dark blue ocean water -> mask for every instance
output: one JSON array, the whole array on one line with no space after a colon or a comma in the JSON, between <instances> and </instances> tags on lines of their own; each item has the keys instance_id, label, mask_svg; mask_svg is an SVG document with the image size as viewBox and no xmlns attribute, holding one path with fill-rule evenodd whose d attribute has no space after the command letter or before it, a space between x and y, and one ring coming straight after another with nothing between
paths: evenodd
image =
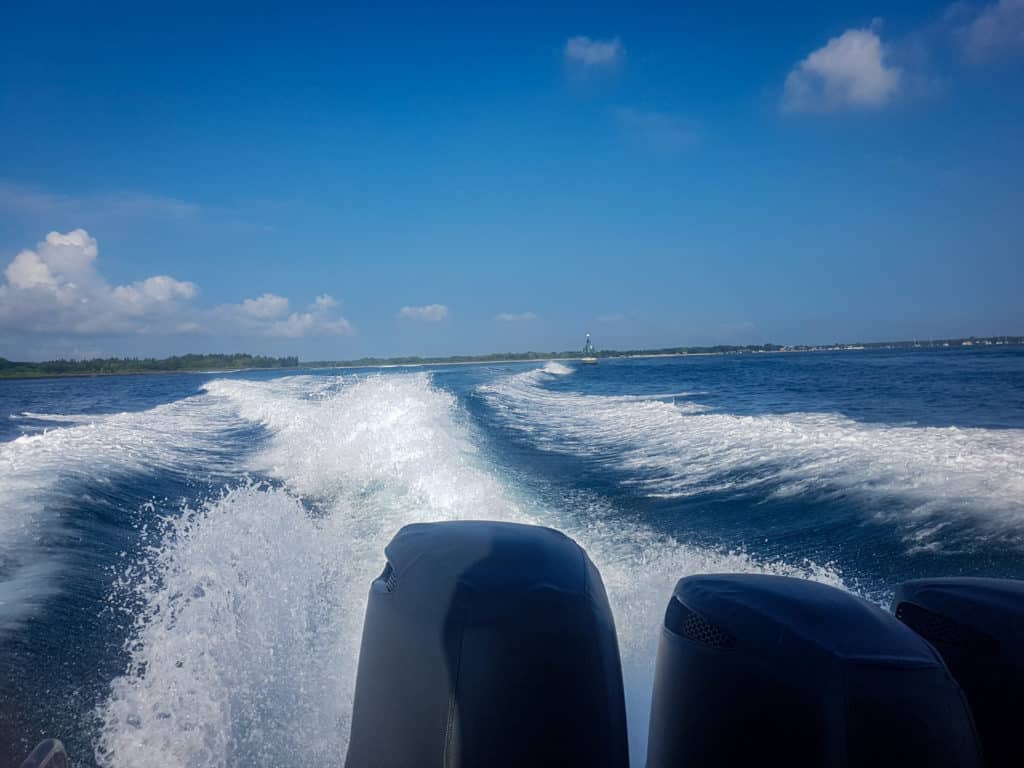
<instances>
[{"instance_id":1,"label":"dark blue ocean water","mask_svg":"<svg viewBox=\"0 0 1024 768\"><path fill-rule=\"evenodd\" d=\"M585 546L603 574L619 627L634 755L642 750L656 629L673 582L689 572L741 570L799 575L832 583L884 604L899 581L928 574L1024 576L1024 348L989 348L715 356L485 366L87 378L0 382L0 766L15 765L43 735L61 736L80 765L341 765L366 588L383 563L382 547L400 526L411 521L471 518L523 520L561 527Z\"/></svg>"}]
</instances>

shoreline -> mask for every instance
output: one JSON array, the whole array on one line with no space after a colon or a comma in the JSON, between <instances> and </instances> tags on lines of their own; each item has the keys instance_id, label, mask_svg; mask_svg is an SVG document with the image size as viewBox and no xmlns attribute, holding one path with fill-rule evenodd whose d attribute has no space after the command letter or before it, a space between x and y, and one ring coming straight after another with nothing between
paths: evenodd
<instances>
[{"instance_id":1,"label":"shoreline","mask_svg":"<svg viewBox=\"0 0 1024 768\"><path fill-rule=\"evenodd\" d=\"M558 362L577 362L582 359L583 355L568 357L541 357L505 360L460 360L456 361L428 360L415 362L364 364L341 362L336 365L312 365L202 369L186 369L111 372L23 373L8 375L0 371L0 381L127 376L229 374L256 371L300 372L304 371L413 368L477 365L501 365ZM747 349L743 348L719 351L669 352L657 352L600 356L597 360L640 359L791 353L885 351L922 349L937 350L973 349L977 347L1006 346L1021 346L1020 342L973 340L962 339L946 345L920 345L916 346L890 345L867 346L863 345L846 345L834 347L784 347L776 349Z\"/></svg>"},{"instance_id":2,"label":"shoreline","mask_svg":"<svg viewBox=\"0 0 1024 768\"><path fill-rule=\"evenodd\" d=\"M511 360L471 360L465 361L368 364L358 365L354 364L322 365L286 367L252 367L232 369L206 369L105 372L44 373L34 374L5 375L0 372L0 381L131 376L221 374L231 374L254 371L275 371L290 372L336 370L356 370L387 369L479 365L501 365L558 362L578 362L583 356L574 357L546 357ZM666 353L608 356L598 360L635 359L710 356L737 354L739 352L694 352L690 353ZM774 353L785 350L770 350Z\"/></svg>"},{"instance_id":3,"label":"shoreline","mask_svg":"<svg viewBox=\"0 0 1024 768\"><path fill-rule=\"evenodd\" d=\"M46 373L8 376L0 373L0 381L128 376L216 374L231 374L254 371L275 371L290 372L336 370L360 370L482 365L501 365L558 362L577 362L584 358L580 355L575 357L546 357L509 360L478 360L401 363L320 365L285 367L251 367L232 369L205 369L104 372ZM659 353L627 355L617 355L597 358L601 360L664 358L753 354L753 352L691 352L687 353ZM806 350L766 350L757 353L801 352Z\"/></svg>"},{"instance_id":4,"label":"shoreline","mask_svg":"<svg viewBox=\"0 0 1024 768\"><path fill-rule=\"evenodd\" d=\"M108 372L97 371L93 372L48 373L7 375L0 373L0 381L77 378L82 378L130 376L173 375L232 373L251 371L283 371L308 370L302 366L295 367L262 367L227 369L187 369Z\"/></svg>"}]
</instances>

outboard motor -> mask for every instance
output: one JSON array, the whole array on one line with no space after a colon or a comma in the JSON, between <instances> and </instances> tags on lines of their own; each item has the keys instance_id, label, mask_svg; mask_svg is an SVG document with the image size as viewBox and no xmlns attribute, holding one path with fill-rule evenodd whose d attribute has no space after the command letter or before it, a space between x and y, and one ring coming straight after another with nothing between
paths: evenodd
<instances>
[{"instance_id":1,"label":"outboard motor","mask_svg":"<svg viewBox=\"0 0 1024 768\"><path fill-rule=\"evenodd\" d=\"M970 704L979 734L986 766L1024 766L1024 735L1021 731L1021 694L1024 689L1024 582L1005 579L973 578L932 578L910 581L897 588L893 608L897 617L927 640L936 648L963 689Z\"/></svg>"},{"instance_id":2,"label":"outboard motor","mask_svg":"<svg viewBox=\"0 0 1024 768\"><path fill-rule=\"evenodd\" d=\"M666 612L657 657L648 750L647 768L706 768L760 765L860 768L907 768L914 766L971 768L980 765L976 734L963 694L934 650L890 614L853 595L819 583L784 577L760 575L701 575L679 580Z\"/></svg>"},{"instance_id":3,"label":"outboard motor","mask_svg":"<svg viewBox=\"0 0 1024 768\"><path fill-rule=\"evenodd\" d=\"M613 621L600 575L583 550L564 534L543 527L487 522L446 522L403 527L386 548L387 565L370 589L358 669L346 768L501 768L588 766L592 768L627 768L628 758L621 667Z\"/></svg>"}]
</instances>

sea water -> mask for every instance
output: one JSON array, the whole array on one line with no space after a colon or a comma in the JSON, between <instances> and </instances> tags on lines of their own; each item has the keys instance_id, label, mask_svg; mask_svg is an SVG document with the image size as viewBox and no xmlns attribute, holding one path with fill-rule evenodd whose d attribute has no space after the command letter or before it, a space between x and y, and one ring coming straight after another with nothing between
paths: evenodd
<instances>
[{"instance_id":1,"label":"sea water","mask_svg":"<svg viewBox=\"0 0 1024 768\"><path fill-rule=\"evenodd\" d=\"M341 765L344 758L362 620L369 583L382 569L384 544L406 522L459 519L507 520L556 526L578 540L602 572L616 621L623 662L632 755L642 765L657 629L674 582L687 574L718 571L788 574L835 584L884 605L899 581L930 574L1024 576L1024 348L991 348L706 356L503 365L0 381L0 765L15 764L45 735L63 739L78 766Z\"/></svg>"}]
</instances>

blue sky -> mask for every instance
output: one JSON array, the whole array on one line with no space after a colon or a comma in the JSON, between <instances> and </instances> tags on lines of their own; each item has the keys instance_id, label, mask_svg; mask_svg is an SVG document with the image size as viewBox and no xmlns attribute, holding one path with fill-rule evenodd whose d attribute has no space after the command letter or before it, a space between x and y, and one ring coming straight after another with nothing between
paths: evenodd
<instances>
[{"instance_id":1,"label":"blue sky","mask_svg":"<svg viewBox=\"0 0 1024 768\"><path fill-rule=\"evenodd\" d=\"M364 355L439 354L578 347L589 330L600 348L727 343L798 343L1023 333L1024 0L973 3L752 3L747 7L679 3L278 5L176 4L173 12L39 2L7 10L0 36L0 354L15 359L234 350L337 359Z\"/></svg>"}]
</instances>

